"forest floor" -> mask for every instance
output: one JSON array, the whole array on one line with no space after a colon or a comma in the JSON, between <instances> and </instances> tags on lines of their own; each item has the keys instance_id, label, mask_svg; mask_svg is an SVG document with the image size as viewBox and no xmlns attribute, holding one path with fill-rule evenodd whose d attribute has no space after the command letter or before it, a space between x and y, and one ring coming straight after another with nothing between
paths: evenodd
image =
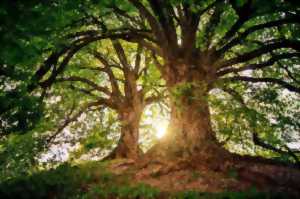
<instances>
[{"instance_id":1,"label":"forest floor","mask_svg":"<svg viewBox=\"0 0 300 199\"><path fill-rule=\"evenodd\" d=\"M0 198L11 199L30 199L34 198L59 199L100 199L104 198L113 199L129 198L144 199L142 198L175 199L253 199L262 198L266 199L295 198L300 198L295 192L287 192L277 187L273 190L271 184L268 189L252 182L241 179L238 172L234 170L230 170L226 172L214 171L204 166L202 167L192 168L184 163L176 162L163 162L155 161L144 164L136 163L132 160L124 159L118 159L116 160L101 162L92 162L75 165L64 164L55 169L47 170L29 176L23 177L0 183Z\"/></svg>"},{"instance_id":2,"label":"forest floor","mask_svg":"<svg viewBox=\"0 0 300 199\"><path fill-rule=\"evenodd\" d=\"M182 191L191 190L203 192L220 192L228 190L235 191L243 191L248 190L255 187L249 182L245 182L241 183L238 179L238 174L233 170L227 173L223 173L218 171L214 171L204 167L196 169L183 166L179 163L152 162L148 163L146 166L142 165L135 165L133 160L120 159L111 162L108 166L109 171L116 175L123 176L130 176L131 182L132 184L144 183L151 186L159 189L165 192L178 192Z\"/></svg>"},{"instance_id":3,"label":"forest floor","mask_svg":"<svg viewBox=\"0 0 300 199\"><path fill-rule=\"evenodd\" d=\"M142 183L158 189L163 192L172 193L177 193L189 191L204 193L202 192L211 193L222 193L226 192L245 193L251 191L256 191L268 193L272 193L273 197L282 198L282 193L288 194L290 198L300 198L299 190L291 188L283 184L283 186L279 186L259 179L261 176L253 176L253 178L245 178L245 174L240 174L240 172L234 169L231 169L224 171L209 168L206 164L196 163L197 167L193 166L185 161L178 161L174 162L170 161L165 162L161 161L147 161L146 164L135 164L133 160L119 159L110 162L107 167L110 172L117 176L129 176L132 184L137 184ZM251 175L247 172L246 176Z\"/></svg>"}]
</instances>

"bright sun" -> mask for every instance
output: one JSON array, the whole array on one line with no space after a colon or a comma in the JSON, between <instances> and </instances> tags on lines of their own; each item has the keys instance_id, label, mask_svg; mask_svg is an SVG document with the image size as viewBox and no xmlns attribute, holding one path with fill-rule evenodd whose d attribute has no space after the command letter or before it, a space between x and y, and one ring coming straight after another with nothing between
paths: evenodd
<instances>
[{"instance_id":1,"label":"bright sun","mask_svg":"<svg viewBox=\"0 0 300 199\"><path fill-rule=\"evenodd\" d=\"M153 125L156 131L156 137L160 139L161 138L163 137L167 129L168 125L168 121L161 119L163 120L155 121L155 123Z\"/></svg>"}]
</instances>

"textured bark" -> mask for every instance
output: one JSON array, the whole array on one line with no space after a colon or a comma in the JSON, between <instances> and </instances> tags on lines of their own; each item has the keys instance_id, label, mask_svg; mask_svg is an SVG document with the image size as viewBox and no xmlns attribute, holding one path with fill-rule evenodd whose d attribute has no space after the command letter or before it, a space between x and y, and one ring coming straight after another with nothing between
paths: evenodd
<instances>
[{"instance_id":1,"label":"textured bark","mask_svg":"<svg viewBox=\"0 0 300 199\"><path fill-rule=\"evenodd\" d=\"M136 159L139 157L139 153L140 153L138 144L139 136L139 124L141 116L140 112L129 111L131 112L125 112L120 116L121 122L121 137L119 141L118 145L115 151L116 155L116 158L127 158Z\"/></svg>"},{"instance_id":2,"label":"textured bark","mask_svg":"<svg viewBox=\"0 0 300 199\"><path fill-rule=\"evenodd\" d=\"M163 76L166 81L168 89L171 94L171 117L169 126L165 136L157 146L150 150L149 154L159 154L168 158L189 158L195 156L203 156L202 159L209 159L217 164L224 158L228 156L229 153L218 144L213 130L211 125L209 108L207 98L209 90L214 79L214 72L210 71L213 67L206 67L209 63L204 59L202 63L194 63L190 61L169 62L172 63L165 66L166 70L164 71Z\"/></svg>"},{"instance_id":3,"label":"textured bark","mask_svg":"<svg viewBox=\"0 0 300 199\"><path fill-rule=\"evenodd\" d=\"M210 143L216 141L213 132L211 128L209 112L208 107L206 102L199 100L200 101L189 102L185 102L178 105L173 103L171 113L171 118L170 125L168 129L168 133L166 139L170 139L178 148L183 149L189 153L191 153L196 150L202 147L204 143ZM190 99L185 99L188 101Z\"/></svg>"},{"instance_id":4,"label":"textured bark","mask_svg":"<svg viewBox=\"0 0 300 199\"><path fill-rule=\"evenodd\" d=\"M183 64L170 67L163 74L169 90L174 93L174 89L182 87L181 89L176 89L183 91L171 98L171 119L166 136L155 146L149 151L141 165L142 168L152 163L165 165L171 165L167 171L190 168L202 170L202 169L216 171L226 174L231 171L236 171L240 182L251 184L262 190L268 191L274 188L288 191L288 192L297 194L299 189L299 181L300 171L293 166L258 157L242 156L230 153L219 144L212 129L208 104L207 97L210 88L210 84L214 81L214 73L209 71L194 70ZM167 168L167 166L163 166L162 168Z\"/></svg>"},{"instance_id":5,"label":"textured bark","mask_svg":"<svg viewBox=\"0 0 300 199\"><path fill-rule=\"evenodd\" d=\"M121 124L121 135L118 143L116 147L105 159L127 158L130 159L138 159L142 153L141 148L140 150L138 142L139 140L139 125L142 113L141 109L126 108L128 109L124 109L119 113L119 117Z\"/></svg>"}]
</instances>

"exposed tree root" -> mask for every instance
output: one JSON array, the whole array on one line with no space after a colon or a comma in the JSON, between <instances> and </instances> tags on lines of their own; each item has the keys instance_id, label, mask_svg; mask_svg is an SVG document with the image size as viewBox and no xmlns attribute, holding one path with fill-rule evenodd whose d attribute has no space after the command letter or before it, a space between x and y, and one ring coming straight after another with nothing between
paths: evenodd
<instances>
[{"instance_id":1,"label":"exposed tree root","mask_svg":"<svg viewBox=\"0 0 300 199\"><path fill-rule=\"evenodd\" d=\"M102 161L105 161L123 158L126 159L133 159L137 160L143 155L143 151L139 148L139 152L137 157L133 156L132 158L129 153L124 153L124 150L120 149L120 147L117 147L111 151L107 156L102 159Z\"/></svg>"},{"instance_id":2,"label":"exposed tree root","mask_svg":"<svg viewBox=\"0 0 300 199\"><path fill-rule=\"evenodd\" d=\"M138 164L136 178L140 180L147 179L148 177L171 176L183 171L206 173L211 173L219 178L213 178L216 184L223 179L223 180L226 185L226 189L235 191L241 189L241 190L254 187L261 191L271 191L286 192L300 197L300 169L296 166L260 157L242 156L230 153L226 150L218 147L212 148L203 148L205 149L189 156L177 156L166 150L165 146L157 145L147 153L144 156ZM225 177L231 173L236 178L233 180L229 180ZM222 189L218 186L224 186L220 184L217 186L211 185L217 190ZM201 179L207 183L210 183L210 179ZM205 176L204 177L210 178L210 176Z\"/></svg>"}]
</instances>

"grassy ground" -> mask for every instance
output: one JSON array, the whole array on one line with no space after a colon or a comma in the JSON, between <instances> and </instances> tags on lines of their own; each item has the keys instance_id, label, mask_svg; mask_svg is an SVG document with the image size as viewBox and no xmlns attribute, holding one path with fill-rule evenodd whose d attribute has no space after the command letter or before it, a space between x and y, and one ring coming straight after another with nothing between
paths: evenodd
<instances>
[{"instance_id":1,"label":"grassy ground","mask_svg":"<svg viewBox=\"0 0 300 199\"><path fill-rule=\"evenodd\" d=\"M163 186L170 177L176 175L176 173L170 173L162 178L156 173L149 175L147 179L135 178L137 171L133 167L127 166L131 163L118 161L110 162L94 162L73 166L66 164L54 169L19 178L4 182L0 186L0 199L32 199L36 198L47 199L102 199L106 198L110 199L117 198L157 198L192 199L256 199L263 198L267 199L276 198L291 198L283 193L263 193L259 192L254 188L242 191L231 192L225 190L221 191L208 191L204 192L196 189L188 189L185 184L197 182L204 177L201 173L194 171L189 172L189 179L186 178L186 174L182 174L176 177L178 183L172 182L175 188L173 190L171 183L169 189ZM226 178L233 180L237 177L234 171L231 171ZM161 184L153 184L157 186L152 186L150 178L158 180ZM219 181L223 182L221 178Z\"/></svg>"}]
</instances>

